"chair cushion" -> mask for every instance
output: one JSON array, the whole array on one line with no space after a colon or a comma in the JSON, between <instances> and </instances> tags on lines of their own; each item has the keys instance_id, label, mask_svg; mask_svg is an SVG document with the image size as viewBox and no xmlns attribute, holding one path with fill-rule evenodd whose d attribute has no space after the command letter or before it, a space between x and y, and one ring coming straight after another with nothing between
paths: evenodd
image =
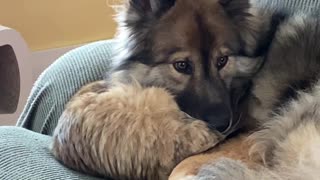
<instances>
[{"instance_id":1,"label":"chair cushion","mask_svg":"<svg viewBox=\"0 0 320 180\"><path fill-rule=\"evenodd\" d=\"M50 180L48 179L56 180L60 179L77 180L81 179L84 180L98 180L101 178L92 177L72 170L65 167L58 162L52 155L49 150L49 146L51 142L51 137L46 135L39 134L23 128L17 127L8 127L2 126L0 129L0 179L3 180L20 180L24 179L35 180Z\"/></svg>"}]
</instances>

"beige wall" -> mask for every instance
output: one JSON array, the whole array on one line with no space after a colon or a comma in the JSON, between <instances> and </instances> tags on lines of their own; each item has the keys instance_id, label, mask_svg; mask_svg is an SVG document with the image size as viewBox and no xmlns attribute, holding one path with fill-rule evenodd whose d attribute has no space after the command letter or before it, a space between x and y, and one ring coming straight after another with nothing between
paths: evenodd
<instances>
[{"instance_id":1,"label":"beige wall","mask_svg":"<svg viewBox=\"0 0 320 180\"><path fill-rule=\"evenodd\" d=\"M40 50L61 47L85 43L97 40L112 38L115 32L115 23L113 19L114 11L109 6L107 2L109 0L0 0L0 24L13 28L21 32L23 36L32 50Z\"/></svg>"}]
</instances>

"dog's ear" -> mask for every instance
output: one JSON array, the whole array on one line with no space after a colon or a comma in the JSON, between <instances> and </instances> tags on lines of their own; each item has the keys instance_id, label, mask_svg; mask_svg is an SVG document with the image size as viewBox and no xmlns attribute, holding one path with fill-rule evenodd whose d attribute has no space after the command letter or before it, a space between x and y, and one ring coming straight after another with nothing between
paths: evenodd
<instances>
[{"instance_id":1,"label":"dog's ear","mask_svg":"<svg viewBox=\"0 0 320 180\"><path fill-rule=\"evenodd\" d=\"M256 54L261 55L256 52L260 43L259 40L264 39L269 29L269 18L264 9L259 8L259 11L256 6L258 6L259 2L248 0L219 0L219 1L225 12L233 21L239 30L240 36L243 42L243 55L251 56L255 56Z\"/></svg>"},{"instance_id":2,"label":"dog's ear","mask_svg":"<svg viewBox=\"0 0 320 180\"><path fill-rule=\"evenodd\" d=\"M128 0L127 14L127 18L130 19L130 15L132 17L138 18L135 20L146 20L155 18L159 17L167 11L174 5L176 0Z\"/></svg>"},{"instance_id":3,"label":"dog's ear","mask_svg":"<svg viewBox=\"0 0 320 180\"><path fill-rule=\"evenodd\" d=\"M175 5L176 0L125 0L125 4L118 6L114 6L117 13L116 20L118 24L117 39L119 41L117 49L119 51L114 59L119 59L119 61L113 61L115 62L119 62L121 63L113 66L120 68L126 66L124 62L130 62L128 61L123 61L123 59L148 59L147 57L151 50L151 40L149 39L152 33L150 32L159 19Z\"/></svg>"},{"instance_id":4,"label":"dog's ear","mask_svg":"<svg viewBox=\"0 0 320 180\"><path fill-rule=\"evenodd\" d=\"M129 0L129 5L135 10L141 12L139 13L150 14L148 13L156 14L160 12L158 11L162 11L162 12L167 10L174 5L175 1L176 0Z\"/></svg>"},{"instance_id":5,"label":"dog's ear","mask_svg":"<svg viewBox=\"0 0 320 180\"><path fill-rule=\"evenodd\" d=\"M224 8L227 13L232 16L239 16L240 14L242 17L245 12L246 14L251 5L249 0L219 0L219 2Z\"/></svg>"},{"instance_id":6,"label":"dog's ear","mask_svg":"<svg viewBox=\"0 0 320 180\"><path fill-rule=\"evenodd\" d=\"M224 6L225 5L226 5L231 1L233 0L219 0L219 3Z\"/></svg>"}]
</instances>

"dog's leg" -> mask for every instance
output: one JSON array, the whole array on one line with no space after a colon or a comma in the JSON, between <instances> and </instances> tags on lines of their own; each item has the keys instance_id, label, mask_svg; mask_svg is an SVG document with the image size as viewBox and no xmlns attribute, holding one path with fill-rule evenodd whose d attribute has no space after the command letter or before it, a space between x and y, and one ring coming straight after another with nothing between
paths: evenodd
<instances>
[{"instance_id":1,"label":"dog's leg","mask_svg":"<svg viewBox=\"0 0 320 180\"><path fill-rule=\"evenodd\" d=\"M263 165L260 159L254 159L249 156L249 151L251 147L251 142L247 141L247 135L242 136L231 139L225 143L205 153L198 155L193 156L184 160L174 169L169 178L169 180L258 180L256 179L263 180L280 179L273 172Z\"/></svg>"},{"instance_id":2,"label":"dog's leg","mask_svg":"<svg viewBox=\"0 0 320 180\"><path fill-rule=\"evenodd\" d=\"M251 169L260 163L256 160L252 160L249 156L250 142L246 141L248 135L243 135L229 140L225 143L218 146L204 153L190 157L181 162L173 171L170 176L168 180L197 179L201 179L207 177L209 178L215 176L216 178L231 179L232 176L239 177L243 176L247 174L250 175L251 171L255 172ZM228 171L224 172L225 169L228 169Z\"/></svg>"},{"instance_id":3,"label":"dog's leg","mask_svg":"<svg viewBox=\"0 0 320 180\"><path fill-rule=\"evenodd\" d=\"M248 167L248 166L240 161L235 160L228 158L222 158L224 157L220 158L214 162L207 164L204 165L200 167L198 173L192 178L195 180L206 180L210 179L215 180L255 180L260 179L262 178L258 178L258 171L253 170L249 168Z\"/></svg>"}]
</instances>

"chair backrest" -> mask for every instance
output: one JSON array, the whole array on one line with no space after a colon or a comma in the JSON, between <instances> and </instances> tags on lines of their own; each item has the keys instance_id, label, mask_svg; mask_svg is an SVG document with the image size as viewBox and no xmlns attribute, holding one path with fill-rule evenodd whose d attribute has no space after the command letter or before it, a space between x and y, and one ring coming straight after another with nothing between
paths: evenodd
<instances>
[{"instance_id":1,"label":"chair backrest","mask_svg":"<svg viewBox=\"0 0 320 180\"><path fill-rule=\"evenodd\" d=\"M289 13L296 13L297 11L308 12L318 13L320 9L320 1L318 0L258 0L258 3L262 4L265 7L269 7L273 9L285 10Z\"/></svg>"}]
</instances>

